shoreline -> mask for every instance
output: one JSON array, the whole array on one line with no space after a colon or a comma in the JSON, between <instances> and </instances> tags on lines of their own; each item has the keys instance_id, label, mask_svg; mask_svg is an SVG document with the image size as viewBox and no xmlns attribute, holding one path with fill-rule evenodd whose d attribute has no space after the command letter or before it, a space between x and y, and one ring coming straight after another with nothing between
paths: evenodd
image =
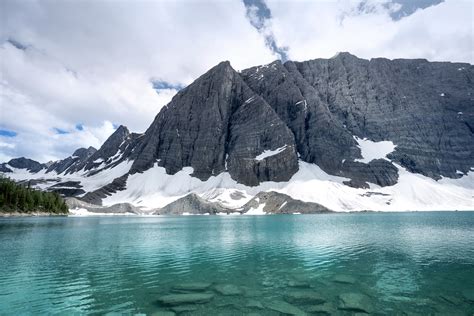
<instances>
[{"instance_id":1,"label":"shoreline","mask_svg":"<svg viewBox=\"0 0 474 316\"><path fill-rule=\"evenodd\" d=\"M95 214L91 213L86 215L70 213L66 214L58 214L41 212L29 213L20 213L16 212L14 213L0 213L0 218L8 218L12 217L16 218L27 217L99 217L175 217L212 216L209 214L170 214L162 215L140 214L116 214L99 213ZM453 213L474 212L474 208L473 210L441 210L419 211L357 211L339 212L325 213L303 214L294 213L292 214L262 214L256 215L244 214L240 214L237 216L263 216L286 215L294 215L298 216L305 215L333 215L356 214L379 214L422 213L445 212ZM213 216L226 217L234 217L238 215L234 214L216 214Z\"/></svg>"},{"instance_id":2,"label":"shoreline","mask_svg":"<svg viewBox=\"0 0 474 316\"><path fill-rule=\"evenodd\" d=\"M64 214L60 214L44 212L36 212L28 213L14 212L8 213L0 212L0 218L11 217L56 217L58 216L63 217L67 217L72 214L70 213Z\"/></svg>"}]
</instances>

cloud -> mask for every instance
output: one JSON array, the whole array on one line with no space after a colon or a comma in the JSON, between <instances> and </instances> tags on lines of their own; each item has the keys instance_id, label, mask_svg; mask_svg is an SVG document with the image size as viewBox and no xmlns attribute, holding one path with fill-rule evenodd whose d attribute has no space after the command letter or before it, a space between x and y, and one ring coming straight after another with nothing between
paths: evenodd
<instances>
[{"instance_id":1,"label":"cloud","mask_svg":"<svg viewBox=\"0 0 474 316\"><path fill-rule=\"evenodd\" d=\"M272 30L272 19L271 12L264 0L243 0L246 10L246 15L250 23L263 37L268 48L280 59L284 61L288 60L288 56L287 53L288 47L280 46L278 45Z\"/></svg>"},{"instance_id":2,"label":"cloud","mask_svg":"<svg viewBox=\"0 0 474 316\"><path fill-rule=\"evenodd\" d=\"M362 58L384 57L391 58L424 58L434 61L443 61L474 62L473 2L466 0L448 0L441 3L435 0L419 2L426 9L409 7L407 1L369 0L331 2L327 1L306 1L284 2L273 0L268 0L267 5L271 9L273 31L278 41L289 48L288 53L290 60L304 60L318 58L331 58L336 52L348 51ZM407 16L397 19L392 16L404 11Z\"/></svg>"},{"instance_id":3,"label":"cloud","mask_svg":"<svg viewBox=\"0 0 474 316\"><path fill-rule=\"evenodd\" d=\"M277 57L267 48L263 39L247 21L245 8L240 1L228 2L153 2L149 1L129 2L85 1L78 2L36 1L29 2L5 0L2 4L2 26L0 30L0 61L1 65L0 94L0 126L19 132L19 136L8 143L16 145L6 153L2 148L3 157L26 156L42 161L61 158L70 154L73 146L99 146L103 138L97 134L106 121L128 126L132 131L143 132L149 125L162 106L169 102L176 91L185 86L211 67L223 60L230 60L235 69L242 69L257 64L272 62ZM53 144L53 142L71 142L72 145ZM104 129L110 134L112 129Z\"/></svg>"},{"instance_id":4,"label":"cloud","mask_svg":"<svg viewBox=\"0 0 474 316\"><path fill-rule=\"evenodd\" d=\"M229 60L236 70L270 62L278 58L301 60L332 56L339 51L349 51L363 58L380 57L427 58L431 60L473 61L472 1L450 0L437 4L438 0L420 0L418 7L407 0L278 1L274 0L194 1L53 1L24 1L2 0L2 26L0 30L0 127L4 130L17 132L17 137L1 137L0 161L19 156L25 156L42 161L62 158L70 154L78 147L99 146L114 131L114 125L124 124L133 131L144 132L163 105L169 102L175 93L222 60Z\"/></svg>"}]
</instances>

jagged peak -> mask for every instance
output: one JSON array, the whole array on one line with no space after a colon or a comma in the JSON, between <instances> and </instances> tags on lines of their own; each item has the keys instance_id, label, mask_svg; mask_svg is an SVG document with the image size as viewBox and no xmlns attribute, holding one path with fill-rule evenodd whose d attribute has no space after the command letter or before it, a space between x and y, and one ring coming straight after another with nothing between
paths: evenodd
<instances>
[{"instance_id":1,"label":"jagged peak","mask_svg":"<svg viewBox=\"0 0 474 316\"><path fill-rule=\"evenodd\" d=\"M87 148L84 148L84 147L76 149L72 155L74 158L74 156L84 158L84 157L88 157L95 153L98 150L91 146Z\"/></svg>"},{"instance_id":2,"label":"jagged peak","mask_svg":"<svg viewBox=\"0 0 474 316\"><path fill-rule=\"evenodd\" d=\"M112 135L115 134L123 133L127 133L128 135L129 131L128 128L126 126L122 125L120 125L115 131Z\"/></svg>"},{"instance_id":3,"label":"jagged peak","mask_svg":"<svg viewBox=\"0 0 474 316\"><path fill-rule=\"evenodd\" d=\"M334 56L329 59L341 59L352 58L359 59L358 57L348 52L337 52Z\"/></svg>"}]
</instances>

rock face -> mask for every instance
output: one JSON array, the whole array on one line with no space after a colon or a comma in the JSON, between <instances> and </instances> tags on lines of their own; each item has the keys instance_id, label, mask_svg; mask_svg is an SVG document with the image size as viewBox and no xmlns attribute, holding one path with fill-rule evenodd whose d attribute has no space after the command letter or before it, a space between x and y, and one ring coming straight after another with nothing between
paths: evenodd
<instances>
[{"instance_id":1,"label":"rock face","mask_svg":"<svg viewBox=\"0 0 474 316\"><path fill-rule=\"evenodd\" d=\"M169 204L153 213L155 215L182 215L183 213L196 214L194 215L203 214L210 214L225 213L231 211L217 203L208 202L197 195L192 193Z\"/></svg>"},{"instance_id":2,"label":"rock face","mask_svg":"<svg viewBox=\"0 0 474 316\"><path fill-rule=\"evenodd\" d=\"M237 209L233 209L227 208L218 203L207 201L193 193L189 194L184 197L177 200L154 212L153 215L181 215L185 213L189 214L200 215L205 214L214 215L220 213L239 213L244 214L253 208L257 208L261 204L265 204L263 211L270 214L287 214L300 213L304 214L323 213L328 213L332 211L317 203L305 202L293 199L287 195L275 192L260 192L242 207Z\"/></svg>"},{"instance_id":3,"label":"rock face","mask_svg":"<svg viewBox=\"0 0 474 316\"><path fill-rule=\"evenodd\" d=\"M331 210L317 203L305 202L291 198L290 196L272 191L273 192L259 192L256 196L243 206L241 211L245 213L251 210L259 207L259 205L264 204L263 211L270 214L288 214L299 213L303 214L326 213L332 212Z\"/></svg>"},{"instance_id":4,"label":"rock face","mask_svg":"<svg viewBox=\"0 0 474 316\"><path fill-rule=\"evenodd\" d=\"M19 158L12 159L7 163L5 163L1 164L0 171L3 172L12 172L12 170L8 167L11 167L19 169L25 169L33 173L39 172L41 170L46 166L38 162L27 158L21 157Z\"/></svg>"},{"instance_id":5,"label":"rock face","mask_svg":"<svg viewBox=\"0 0 474 316\"><path fill-rule=\"evenodd\" d=\"M238 73L231 67L229 62L222 62L199 78L195 82L179 92L165 108L159 113L150 127L146 132L141 143L132 156L134 160L131 173L145 171L156 163L164 168L172 175L186 166L194 167L193 176L203 180L227 170L235 181L248 185L256 185L263 181L287 181L298 169L297 157L293 134L266 101L249 88ZM261 160L254 159L265 151L271 151L280 148L285 148L280 153Z\"/></svg>"},{"instance_id":6,"label":"rock face","mask_svg":"<svg viewBox=\"0 0 474 316\"><path fill-rule=\"evenodd\" d=\"M110 137L105 142L87 161L84 168L87 171L94 169L96 170L90 173L92 175L105 168L112 168L124 161L129 159L132 151L137 144L139 139L143 136L142 134L130 133L127 127L120 125Z\"/></svg>"},{"instance_id":7,"label":"rock face","mask_svg":"<svg viewBox=\"0 0 474 316\"><path fill-rule=\"evenodd\" d=\"M75 151L72 155L62 160L57 161L52 163L47 169L47 173L54 171L59 174L70 174L80 170L84 167L88 160L97 150L93 146L88 148L80 148Z\"/></svg>"},{"instance_id":8,"label":"rock face","mask_svg":"<svg viewBox=\"0 0 474 316\"><path fill-rule=\"evenodd\" d=\"M81 208L85 209L90 212L95 213L126 213L139 214L141 213L139 209L127 203L120 203L105 207L92 204L83 201L76 198L66 198L66 203L69 209Z\"/></svg>"},{"instance_id":9,"label":"rock face","mask_svg":"<svg viewBox=\"0 0 474 316\"><path fill-rule=\"evenodd\" d=\"M390 158L410 170L437 179L441 176L458 177L457 170L466 173L474 164L474 84L474 68L471 64L440 62L429 62L423 59L407 60L402 59L392 60L381 58L369 60L360 59L348 53L342 53L331 59L319 59L298 63L285 63L288 68L293 64L301 75L317 92L335 119L344 125L351 134L376 141L391 140L398 146Z\"/></svg>"}]
</instances>

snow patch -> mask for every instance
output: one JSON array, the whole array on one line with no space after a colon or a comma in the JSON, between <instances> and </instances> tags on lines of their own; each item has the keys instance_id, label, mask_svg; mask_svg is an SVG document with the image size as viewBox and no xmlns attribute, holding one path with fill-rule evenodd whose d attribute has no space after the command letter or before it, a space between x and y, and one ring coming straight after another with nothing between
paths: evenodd
<instances>
[{"instance_id":1,"label":"snow patch","mask_svg":"<svg viewBox=\"0 0 474 316\"><path fill-rule=\"evenodd\" d=\"M264 203L260 204L259 205L257 208L252 208L244 214L247 215L266 215L266 214L263 210L266 204Z\"/></svg>"},{"instance_id":2,"label":"snow patch","mask_svg":"<svg viewBox=\"0 0 474 316\"><path fill-rule=\"evenodd\" d=\"M243 105L244 105L251 103L254 99L255 101L255 98L257 97L253 96L244 101Z\"/></svg>"},{"instance_id":3,"label":"snow patch","mask_svg":"<svg viewBox=\"0 0 474 316\"><path fill-rule=\"evenodd\" d=\"M73 209L69 209L70 216L74 217L79 216L127 216L135 216L138 214L130 213L105 213L89 212L87 209L83 208L75 208Z\"/></svg>"},{"instance_id":4,"label":"snow patch","mask_svg":"<svg viewBox=\"0 0 474 316\"><path fill-rule=\"evenodd\" d=\"M264 150L261 154L256 157L255 156L255 160L260 161L264 159L278 154L284 151L287 147L287 145L285 145L281 147L274 150Z\"/></svg>"},{"instance_id":5,"label":"snow patch","mask_svg":"<svg viewBox=\"0 0 474 316\"><path fill-rule=\"evenodd\" d=\"M355 159L356 162L368 163L375 159L386 159L387 155L395 150L396 146L393 142L389 141L384 141L376 142L369 140L365 138L361 139L354 135L354 139L358 142L358 146L361 150L362 159Z\"/></svg>"}]
</instances>

